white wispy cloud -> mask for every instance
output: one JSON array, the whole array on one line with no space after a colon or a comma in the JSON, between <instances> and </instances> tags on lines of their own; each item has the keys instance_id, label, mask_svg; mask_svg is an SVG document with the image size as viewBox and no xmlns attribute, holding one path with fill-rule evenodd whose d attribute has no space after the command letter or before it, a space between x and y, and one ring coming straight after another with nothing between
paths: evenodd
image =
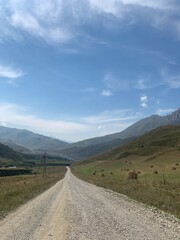
<instances>
[{"instance_id":1,"label":"white wispy cloud","mask_svg":"<svg viewBox=\"0 0 180 240\"><path fill-rule=\"evenodd\" d=\"M158 109L157 109L155 113L159 115L166 115L171 113L175 111L176 109L169 108L165 109L160 109L162 108Z\"/></svg>"},{"instance_id":2,"label":"white wispy cloud","mask_svg":"<svg viewBox=\"0 0 180 240\"><path fill-rule=\"evenodd\" d=\"M134 76L134 79L123 79L123 81L120 75L119 78L115 76L111 73L106 73L103 79L103 83L104 83L106 87L115 91L121 90L122 91L126 91L132 89L134 89L143 90L157 87L164 84L163 83L162 81L155 81L154 82L153 77L151 74L147 74L141 77L137 76Z\"/></svg>"},{"instance_id":3,"label":"white wispy cloud","mask_svg":"<svg viewBox=\"0 0 180 240\"><path fill-rule=\"evenodd\" d=\"M178 74L172 74L174 75L169 74L167 70L165 69L164 68L161 72L162 77L164 84L171 88L180 88L180 74L176 73Z\"/></svg>"},{"instance_id":4,"label":"white wispy cloud","mask_svg":"<svg viewBox=\"0 0 180 240\"><path fill-rule=\"evenodd\" d=\"M147 89L148 88L147 81L146 79L139 79L136 84L135 88L142 90Z\"/></svg>"},{"instance_id":5,"label":"white wispy cloud","mask_svg":"<svg viewBox=\"0 0 180 240\"><path fill-rule=\"evenodd\" d=\"M140 95L140 105L144 108L148 108L148 97L146 95L142 95L141 97Z\"/></svg>"},{"instance_id":6,"label":"white wispy cloud","mask_svg":"<svg viewBox=\"0 0 180 240\"><path fill-rule=\"evenodd\" d=\"M109 90L103 90L101 93L102 96L109 97L109 96L113 95L111 91Z\"/></svg>"},{"instance_id":7,"label":"white wispy cloud","mask_svg":"<svg viewBox=\"0 0 180 240\"><path fill-rule=\"evenodd\" d=\"M101 136L119 132L123 130L138 120L142 117L140 113L136 112L135 112L131 109L121 109L119 110L105 111L101 113L95 115L89 116L82 118L82 121L87 124L91 126L91 131L93 132L94 136L91 137L97 136Z\"/></svg>"},{"instance_id":8,"label":"white wispy cloud","mask_svg":"<svg viewBox=\"0 0 180 240\"><path fill-rule=\"evenodd\" d=\"M148 0L119 0L119 2L121 2L126 5L137 5L142 7L146 7L156 9L164 9L171 8L171 5L169 1L167 0L158 0L154 1Z\"/></svg>"},{"instance_id":9,"label":"white wispy cloud","mask_svg":"<svg viewBox=\"0 0 180 240\"><path fill-rule=\"evenodd\" d=\"M75 38L81 37L86 35L81 27L85 22L94 24L102 19L98 16L102 16L103 22L106 17L104 27L114 26L114 24L118 26L125 21L125 25L130 22L136 23L137 18L142 21L145 18L151 19L151 23L159 27L160 25L167 26L171 26L179 32L179 26L177 18L172 18L173 14L178 12L178 5L177 1L159 0L154 1L146 0L69 0L65 1L61 0L46 1L42 0L37 1L33 0L30 1L26 0L19 1L15 0L1 0L0 13L1 26L0 27L0 38L6 37L10 37L16 40L23 38L25 32L37 38L43 39L45 41L50 44L63 43L69 42ZM109 14L110 14L119 20L110 24ZM145 8L146 10L146 17L141 10ZM156 15L152 11L158 11Z\"/></svg>"},{"instance_id":10,"label":"white wispy cloud","mask_svg":"<svg viewBox=\"0 0 180 240\"><path fill-rule=\"evenodd\" d=\"M154 1L148 0L110 0L112 1L106 0L89 0L91 8L96 10L98 13L102 13L111 14L119 18L124 19L127 17L129 17L129 13L132 13L137 11L137 7L138 9L139 14L141 15L141 14L140 10L145 8L147 13L148 13L148 9L150 12L149 16L154 17L152 22L159 21L155 18L162 19L163 17L164 21L162 22L161 20L161 24L165 24L165 18L167 22L167 18L169 14L169 12L176 11L177 2L174 0L170 2L171 1L165 0L158 0ZM158 11L158 14L154 16L152 13L152 11ZM132 22L132 18L131 16L131 20ZM160 20L159 23L160 25Z\"/></svg>"},{"instance_id":11,"label":"white wispy cloud","mask_svg":"<svg viewBox=\"0 0 180 240\"><path fill-rule=\"evenodd\" d=\"M79 132L87 131L88 127L88 125L75 122L71 121L47 119L44 119L32 114L29 114L29 109L25 107L9 103L0 103L0 122L7 125L8 126L16 126L20 128L24 128L33 131L47 135L49 135L61 138L61 135L64 140L64 136L71 136L73 139L73 135L77 133L75 132L81 133Z\"/></svg>"},{"instance_id":12,"label":"white wispy cloud","mask_svg":"<svg viewBox=\"0 0 180 240\"><path fill-rule=\"evenodd\" d=\"M65 42L71 39L71 34L67 29L63 29L63 27L60 27L56 24L52 24L52 26L48 26L43 24L38 18L27 12L15 12L15 13L11 15L10 20L11 25L15 27L25 31L34 36L37 37L44 39L46 42L53 43L58 43Z\"/></svg>"},{"instance_id":13,"label":"white wispy cloud","mask_svg":"<svg viewBox=\"0 0 180 240\"><path fill-rule=\"evenodd\" d=\"M109 13L113 14L114 15L118 15L119 11L119 10L116 5L122 1L118 1L112 0L111 1L105 0L89 0L91 8L96 10L100 12Z\"/></svg>"},{"instance_id":14,"label":"white wispy cloud","mask_svg":"<svg viewBox=\"0 0 180 240\"><path fill-rule=\"evenodd\" d=\"M130 88L131 84L129 81L123 80L122 79L115 76L111 73L106 73L103 79L103 83L109 88L113 90L126 90Z\"/></svg>"},{"instance_id":15,"label":"white wispy cloud","mask_svg":"<svg viewBox=\"0 0 180 240\"><path fill-rule=\"evenodd\" d=\"M11 79L15 79L21 77L25 74L21 69L15 69L9 66L6 66L0 65L0 77Z\"/></svg>"},{"instance_id":16,"label":"white wispy cloud","mask_svg":"<svg viewBox=\"0 0 180 240\"><path fill-rule=\"evenodd\" d=\"M19 86L17 84L17 80L21 77L25 75L25 73L20 69L16 69L9 66L6 66L0 65L0 78L4 78L8 84L15 86Z\"/></svg>"},{"instance_id":17,"label":"white wispy cloud","mask_svg":"<svg viewBox=\"0 0 180 240\"><path fill-rule=\"evenodd\" d=\"M83 92L87 92L92 93L96 91L96 89L91 87L87 88L85 88L84 87Z\"/></svg>"},{"instance_id":18,"label":"white wispy cloud","mask_svg":"<svg viewBox=\"0 0 180 240\"><path fill-rule=\"evenodd\" d=\"M40 0L39 1L33 0L29 2L28 0L17 1L15 0L2 0L0 8L0 18L1 22L0 31L0 39L7 38L11 38L17 41L22 41L24 37L24 32L36 38L42 39L50 44L62 43L67 42L74 36L73 30L70 30L68 24L68 18L64 20L64 16L66 12L66 8L64 11L65 2L61 0L48 1ZM72 3L72 8L74 5Z\"/></svg>"},{"instance_id":19,"label":"white wispy cloud","mask_svg":"<svg viewBox=\"0 0 180 240\"><path fill-rule=\"evenodd\" d=\"M142 78L139 78L138 81L137 79L133 85L134 88L140 90L150 89L158 87L162 85L164 85L162 81L161 80L155 81L154 82L153 76L150 75L152 74L148 74Z\"/></svg>"},{"instance_id":20,"label":"white wispy cloud","mask_svg":"<svg viewBox=\"0 0 180 240\"><path fill-rule=\"evenodd\" d=\"M124 109L111 111L107 111L100 113L96 115L76 118L76 120L56 119L45 119L38 116L30 113L30 109L28 107L20 106L15 104L7 103L0 103L0 126L14 127L22 129L26 129L42 134L55 137L61 139L65 139L71 141L76 141L88 138L100 136L118 132L123 130L133 123L141 118L141 114L134 112L130 109Z\"/></svg>"},{"instance_id":21,"label":"white wispy cloud","mask_svg":"<svg viewBox=\"0 0 180 240\"><path fill-rule=\"evenodd\" d=\"M177 76L168 76L165 80L166 84L171 88L180 88L180 75L175 75Z\"/></svg>"},{"instance_id":22,"label":"white wispy cloud","mask_svg":"<svg viewBox=\"0 0 180 240\"><path fill-rule=\"evenodd\" d=\"M85 117L81 120L83 120L83 122L90 124L97 124L103 126L104 126L105 123L122 122L131 121L136 119L140 117L140 113L136 112L135 114L132 109L123 109L119 110L105 111L96 115Z\"/></svg>"}]
</instances>

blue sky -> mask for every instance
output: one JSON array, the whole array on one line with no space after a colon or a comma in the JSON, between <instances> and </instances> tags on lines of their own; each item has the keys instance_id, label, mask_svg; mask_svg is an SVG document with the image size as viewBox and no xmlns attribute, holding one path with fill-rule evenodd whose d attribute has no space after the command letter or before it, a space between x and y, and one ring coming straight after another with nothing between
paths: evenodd
<instances>
[{"instance_id":1,"label":"blue sky","mask_svg":"<svg viewBox=\"0 0 180 240\"><path fill-rule=\"evenodd\" d=\"M88 138L104 135L121 131L138 120L153 114L166 115L180 107L180 4L179 0L94 0L0 0L0 125L4 126L22 128L68 141L76 141Z\"/></svg>"}]
</instances>

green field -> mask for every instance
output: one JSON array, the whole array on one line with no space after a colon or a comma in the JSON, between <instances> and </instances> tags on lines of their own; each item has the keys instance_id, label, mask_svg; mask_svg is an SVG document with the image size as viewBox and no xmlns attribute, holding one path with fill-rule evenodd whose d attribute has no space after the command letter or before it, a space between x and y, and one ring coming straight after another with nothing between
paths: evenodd
<instances>
[{"instance_id":1,"label":"green field","mask_svg":"<svg viewBox=\"0 0 180 240\"><path fill-rule=\"evenodd\" d=\"M48 167L46 171L46 177L43 178L42 169L40 169L39 174L22 175L7 177L1 177L0 180L0 218L4 217L8 213L27 201L36 196L47 189L53 185L58 181L64 177L66 170L66 168L62 166L62 167L57 166L55 167ZM37 173L37 169L33 169L36 171Z\"/></svg>"},{"instance_id":2,"label":"green field","mask_svg":"<svg viewBox=\"0 0 180 240\"><path fill-rule=\"evenodd\" d=\"M180 218L180 126L168 126L166 127L162 127L147 134L123 146L101 155L76 164L71 167L74 174L85 180L97 185L113 190L126 195L136 200L155 207L164 211L172 214L179 218ZM133 179L127 179L127 174L132 171L139 172L137 175L137 180Z\"/></svg>"},{"instance_id":3,"label":"green field","mask_svg":"<svg viewBox=\"0 0 180 240\"><path fill-rule=\"evenodd\" d=\"M118 160L102 161L92 162L85 164L74 165L72 168L73 172L79 177L94 184L113 190L126 195L134 199L144 203L150 205L157 207L157 208L165 211L171 213L180 218L180 161L179 152L175 151L175 152L160 156L151 160L146 161L146 157L129 156L125 158ZM132 179L128 180L127 177L128 172L133 170L141 172L142 173L138 174L137 180ZM177 170L171 170L174 166ZM155 171L159 172L156 174L152 173Z\"/></svg>"}]
</instances>

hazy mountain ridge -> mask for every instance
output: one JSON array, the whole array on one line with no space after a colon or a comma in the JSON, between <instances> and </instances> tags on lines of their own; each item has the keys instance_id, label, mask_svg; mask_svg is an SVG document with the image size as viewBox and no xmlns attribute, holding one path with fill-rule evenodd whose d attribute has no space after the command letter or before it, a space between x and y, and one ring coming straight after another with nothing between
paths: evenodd
<instances>
[{"instance_id":1,"label":"hazy mountain ridge","mask_svg":"<svg viewBox=\"0 0 180 240\"><path fill-rule=\"evenodd\" d=\"M13 146L13 144L22 146L23 147L30 149L32 151L36 152L36 150L40 151L42 148L42 152L43 151L53 148L51 149L58 148L60 151L60 149L64 149L68 144L68 143L61 141L57 139L52 138L35 133L31 132L32 131L18 129L14 128L9 128L0 126L0 141L5 142L8 144L12 144L12 148Z\"/></svg>"},{"instance_id":2,"label":"hazy mountain ridge","mask_svg":"<svg viewBox=\"0 0 180 240\"><path fill-rule=\"evenodd\" d=\"M179 151L180 149L180 126L166 125L167 126L162 126L153 130L122 146L117 147L112 150L98 156L90 158L84 161L84 162L101 161L106 161L114 159L119 159L124 158L130 155L145 156L147 156L147 160L149 155L150 156L155 156L161 154L162 154L168 151Z\"/></svg>"},{"instance_id":3,"label":"hazy mountain ridge","mask_svg":"<svg viewBox=\"0 0 180 240\"><path fill-rule=\"evenodd\" d=\"M32 154L32 152L38 154L45 152L55 156L55 155L59 156L60 155L72 158L70 159L80 160L98 155L102 153L124 144L131 140L161 126L168 125L180 125L180 108L178 110L166 116L153 115L149 117L143 119L133 124L126 129L121 132L100 137L88 139L74 143L67 143L60 140L38 134L27 130L23 130L12 128L4 127L0 126L0 141L11 147L15 150L19 152Z\"/></svg>"},{"instance_id":4,"label":"hazy mountain ridge","mask_svg":"<svg viewBox=\"0 0 180 240\"><path fill-rule=\"evenodd\" d=\"M10 140L4 140L0 139L0 142L5 145L13 149L14 151L27 154L34 154L34 152L28 148L24 146L17 144L14 142Z\"/></svg>"},{"instance_id":5,"label":"hazy mountain ridge","mask_svg":"<svg viewBox=\"0 0 180 240\"><path fill-rule=\"evenodd\" d=\"M160 126L167 125L179 125L180 123L180 109L177 110L169 115L165 116L153 115L149 117L142 119L135 123L130 126L124 130L123 131L112 134L106 135L101 137L97 137L89 139L87 139L74 143L68 145L68 148L73 147L80 147L87 146L104 142L106 142L121 138L121 139L135 137L139 136Z\"/></svg>"},{"instance_id":6,"label":"hazy mountain ridge","mask_svg":"<svg viewBox=\"0 0 180 240\"><path fill-rule=\"evenodd\" d=\"M9 159L14 160L14 162L23 162L24 160L21 154L18 153L9 147L1 143L0 144L0 158Z\"/></svg>"},{"instance_id":7,"label":"hazy mountain ridge","mask_svg":"<svg viewBox=\"0 0 180 240\"><path fill-rule=\"evenodd\" d=\"M95 144L87 145L80 147L75 147L77 146L70 148L66 149L61 151L61 153L73 159L74 160L80 160L91 157L97 155L102 154L102 153L112 149L118 146L122 145L131 140L132 140L132 138L128 138L126 139L117 139L105 142Z\"/></svg>"},{"instance_id":8,"label":"hazy mountain ridge","mask_svg":"<svg viewBox=\"0 0 180 240\"><path fill-rule=\"evenodd\" d=\"M69 156L75 160L80 160L103 153L104 152L112 149L118 146L118 144L121 145L126 143L131 140L148 132L161 126L168 125L180 125L180 109L178 109L178 110L166 116L153 115L149 117L142 119L139 121L133 124L126 129L121 132L100 137L88 139L74 143L69 145L67 149L60 151L65 155Z\"/></svg>"}]
</instances>

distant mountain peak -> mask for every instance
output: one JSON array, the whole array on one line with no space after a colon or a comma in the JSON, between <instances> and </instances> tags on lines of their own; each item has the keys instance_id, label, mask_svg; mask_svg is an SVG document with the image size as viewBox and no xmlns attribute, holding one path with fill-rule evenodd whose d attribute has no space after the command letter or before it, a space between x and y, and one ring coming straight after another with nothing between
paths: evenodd
<instances>
[{"instance_id":1,"label":"distant mountain peak","mask_svg":"<svg viewBox=\"0 0 180 240\"><path fill-rule=\"evenodd\" d=\"M179 109L167 116L167 118L172 120L175 121L180 121L180 107Z\"/></svg>"}]
</instances>

